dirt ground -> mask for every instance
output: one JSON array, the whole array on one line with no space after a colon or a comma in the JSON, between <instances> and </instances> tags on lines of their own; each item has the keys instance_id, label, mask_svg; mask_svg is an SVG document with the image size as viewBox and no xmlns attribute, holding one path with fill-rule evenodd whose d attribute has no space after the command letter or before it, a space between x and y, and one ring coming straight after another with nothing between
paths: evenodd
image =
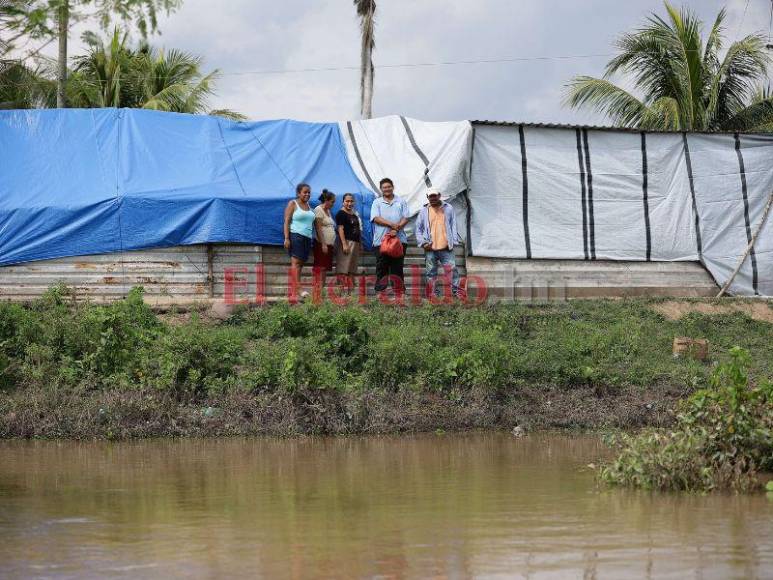
<instances>
[{"instance_id":1,"label":"dirt ground","mask_svg":"<svg viewBox=\"0 0 773 580\"><path fill-rule=\"evenodd\" d=\"M673 409L684 390L657 384L649 388L625 387L604 389L589 387L562 388L548 385L517 386L509 393L496 395L483 389L471 391L458 400L451 400L436 393L369 391L358 392L317 390L288 394L270 393L260 394L234 393L216 396L196 402L179 402L159 391L100 391L89 393L66 393L34 388L5 394L0 390L0 438L123 439L158 437L202 437L270 435L291 436L314 434L344 435L488 429L511 429L516 426L527 429L600 429L613 428L634 429L646 426L665 427L673 422Z\"/></svg>"},{"instance_id":2,"label":"dirt ground","mask_svg":"<svg viewBox=\"0 0 773 580\"><path fill-rule=\"evenodd\" d=\"M737 312L743 312L755 320L773 323L773 302L760 300L755 302L743 301L722 303L704 302L670 301L654 304L653 308L670 320L676 320L691 312L695 312L703 314L723 314Z\"/></svg>"}]
</instances>

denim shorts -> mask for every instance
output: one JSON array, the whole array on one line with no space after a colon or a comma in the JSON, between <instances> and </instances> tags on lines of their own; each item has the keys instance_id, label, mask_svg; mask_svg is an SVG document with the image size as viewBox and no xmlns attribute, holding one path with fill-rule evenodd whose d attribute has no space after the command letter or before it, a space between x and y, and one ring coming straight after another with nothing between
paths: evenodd
<instances>
[{"instance_id":1,"label":"denim shorts","mask_svg":"<svg viewBox=\"0 0 773 580\"><path fill-rule=\"evenodd\" d=\"M308 259L311 251L312 243L312 238L307 237L300 234L290 232L290 244L289 255L298 259L305 263Z\"/></svg>"}]
</instances>

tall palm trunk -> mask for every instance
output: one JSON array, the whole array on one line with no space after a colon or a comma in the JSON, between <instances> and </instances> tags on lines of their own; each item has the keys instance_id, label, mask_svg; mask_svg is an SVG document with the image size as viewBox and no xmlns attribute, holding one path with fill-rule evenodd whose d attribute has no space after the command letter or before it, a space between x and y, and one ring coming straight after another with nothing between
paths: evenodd
<instances>
[{"instance_id":1,"label":"tall palm trunk","mask_svg":"<svg viewBox=\"0 0 773 580\"><path fill-rule=\"evenodd\" d=\"M372 56L375 45L374 36L375 16L376 4L375 0L353 0L360 18L361 36L360 90L361 106L361 114L363 118L368 119L372 118L372 104L374 89L374 68L372 60Z\"/></svg>"},{"instance_id":2,"label":"tall palm trunk","mask_svg":"<svg viewBox=\"0 0 773 580\"><path fill-rule=\"evenodd\" d=\"M372 47L368 46L362 46L361 65L361 114L364 119L368 119L372 118L372 107L374 80L374 67L372 61Z\"/></svg>"},{"instance_id":3,"label":"tall palm trunk","mask_svg":"<svg viewBox=\"0 0 773 580\"><path fill-rule=\"evenodd\" d=\"M69 0L62 0L58 10L58 61L57 88L56 92L57 108L62 108L66 107L66 99L65 88L67 77L67 47L69 20Z\"/></svg>"}]
</instances>

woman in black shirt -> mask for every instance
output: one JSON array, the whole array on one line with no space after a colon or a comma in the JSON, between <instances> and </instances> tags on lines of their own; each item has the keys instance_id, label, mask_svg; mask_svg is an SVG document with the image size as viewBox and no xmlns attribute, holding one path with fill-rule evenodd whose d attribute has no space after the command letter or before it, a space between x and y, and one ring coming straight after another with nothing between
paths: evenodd
<instances>
[{"instance_id":1,"label":"woman in black shirt","mask_svg":"<svg viewBox=\"0 0 773 580\"><path fill-rule=\"evenodd\" d=\"M336 242L336 270L337 274L344 277L347 289L351 290L354 286L354 277L357 273L359 258L361 250L361 220L354 207L355 200L353 193L347 193L343 196L342 209L337 212L335 219L338 236Z\"/></svg>"}]
</instances>

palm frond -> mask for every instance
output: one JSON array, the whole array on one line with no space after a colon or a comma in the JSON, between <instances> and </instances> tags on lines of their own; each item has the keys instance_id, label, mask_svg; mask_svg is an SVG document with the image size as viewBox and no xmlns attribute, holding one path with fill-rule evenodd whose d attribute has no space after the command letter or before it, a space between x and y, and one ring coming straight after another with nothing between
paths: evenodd
<instances>
[{"instance_id":1,"label":"palm frond","mask_svg":"<svg viewBox=\"0 0 773 580\"><path fill-rule=\"evenodd\" d=\"M773 96L769 95L767 98L753 103L738 112L732 117L726 120L720 127L722 129L746 132L769 131L773 130Z\"/></svg>"},{"instance_id":2,"label":"palm frond","mask_svg":"<svg viewBox=\"0 0 773 580\"><path fill-rule=\"evenodd\" d=\"M637 126L648 113L648 107L643 102L627 91L617 86L607 79L601 79L585 76L580 76L572 80L567 86L567 91L564 102L571 107L575 108L586 107L609 116L617 126L628 127Z\"/></svg>"},{"instance_id":3,"label":"palm frond","mask_svg":"<svg viewBox=\"0 0 773 580\"><path fill-rule=\"evenodd\" d=\"M731 127L733 122L740 123L739 127L758 127L767 122L763 105L755 107L756 115L744 111L751 105L755 86L766 76L770 61L761 35L751 35L731 45L721 59L726 11L721 9L704 41L701 32L702 24L695 13L686 8L677 9L665 1L665 15L652 14L641 28L623 35L616 41L617 55L608 62L603 79L578 76L570 83L570 95L564 102L571 107L586 107L606 114L616 123L641 127L686 130L706 130ZM634 90L630 93L612 84L612 78L621 75Z\"/></svg>"},{"instance_id":4,"label":"palm frond","mask_svg":"<svg viewBox=\"0 0 773 580\"><path fill-rule=\"evenodd\" d=\"M695 29L694 20L689 14L680 14L666 2L669 17L668 21L656 14L649 17L645 26L631 33L622 35L615 44L619 54L608 63L604 78L610 78L616 74L623 74L631 78L633 86L643 94L643 102L649 103L663 97L672 97L679 103L681 122L688 123L693 114L693 90L691 80L691 66L685 44L685 36L689 37Z\"/></svg>"},{"instance_id":5,"label":"palm frond","mask_svg":"<svg viewBox=\"0 0 773 580\"><path fill-rule=\"evenodd\" d=\"M41 99L39 84L40 80L35 70L29 68L18 60L0 60L0 109L23 109L34 108Z\"/></svg>"},{"instance_id":6,"label":"palm frond","mask_svg":"<svg viewBox=\"0 0 773 580\"><path fill-rule=\"evenodd\" d=\"M82 37L87 50L72 59L73 68L68 74L66 89L68 104L77 107L129 107L204 114L209 113L208 99L214 95L214 88L219 76L218 71L203 74L203 63L201 57L179 50L160 51L144 41L132 46L127 33L117 26L107 38L86 32ZM18 63L0 59L0 107L26 108L35 107L47 108L55 106L57 69L55 60L40 56L36 69L30 69ZM148 24L155 27L155 9L172 9L180 4L180 0L142 0ZM0 30L5 7L10 6L16 8L27 0L0 0ZM237 112L220 108L213 113L236 120L245 119ZM136 17L139 12L131 11L124 16ZM105 0L104 5L113 4L113 0Z\"/></svg>"},{"instance_id":7,"label":"palm frond","mask_svg":"<svg viewBox=\"0 0 773 580\"><path fill-rule=\"evenodd\" d=\"M729 48L713 77L709 93L709 106L711 113L711 126L723 125L727 120L746 107L749 100L753 95L756 84L766 76L770 59L766 53L764 47L765 40L762 36L754 34L734 43Z\"/></svg>"},{"instance_id":8,"label":"palm frond","mask_svg":"<svg viewBox=\"0 0 773 580\"><path fill-rule=\"evenodd\" d=\"M718 55L723 45L723 38L724 28L723 24L726 17L726 8L723 7L718 14L707 38L703 59L703 65L708 70L713 70L717 68L719 64Z\"/></svg>"},{"instance_id":9,"label":"palm frond","mask_svg":"<svg viewBox=\"0 0 773 580\"><path fill-rule=\"evenodd\" d=\"M670 19L671 28L676 39L676 54L682 74L682 84L684 88L684 102L682 108L682 125L685 130L690 130L704 126L706 121L706 112L704 98L704 90L706 79L704 72L703 61L704 48L701 37L701 23L697 16L685 8L678 10L666 2L665 6Z\"/></svg>"},{"instance_id":10,"label":"palm frond","mask_svg":"<svg viewBox=\"0 0 773 580\"><path fill-rule=\"evenodd\" d=\"M683 130L681 122L681 112L679 104L675 98L671 97L661 97L652 103L639 124L638 127L643 129L665 131L678 131Z\"/></svg>"},{"instance_id":11,"label":"palm frond","mask_svg":"<svg viewBox=\"0 0 773 580\"><path fill-rule=\"evenodd\" d=\"M238 122L247 121L248 117L238 112L228 109L216 109L208 111L208 114L212 116L217 116L229 120Z\"/></svg>"}]
</instances>

